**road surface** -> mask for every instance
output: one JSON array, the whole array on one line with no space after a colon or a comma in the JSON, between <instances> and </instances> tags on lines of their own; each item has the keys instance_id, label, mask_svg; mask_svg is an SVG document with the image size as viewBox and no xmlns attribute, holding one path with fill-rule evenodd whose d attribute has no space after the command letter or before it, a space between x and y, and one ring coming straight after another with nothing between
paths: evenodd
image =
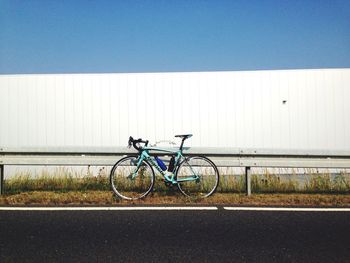
<instances>
[{"instance_id":1,"label":"road surface","mask_svg":"<svg viewBox=\"0 0 350 263\"><path fill-rule=\"evenodd\" d=\"M231 211L221 208L217 210L160 211L0 211L0 262L350 262L350 212L312 212L272 211Z\"/></svg>"}]
</instances>

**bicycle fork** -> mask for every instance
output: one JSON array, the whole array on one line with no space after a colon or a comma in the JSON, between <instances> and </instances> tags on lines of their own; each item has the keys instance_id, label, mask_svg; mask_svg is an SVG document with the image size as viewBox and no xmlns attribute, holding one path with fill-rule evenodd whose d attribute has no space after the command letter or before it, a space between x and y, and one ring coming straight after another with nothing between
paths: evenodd
<instances>
[{"instance_id":1,"label":"bicycle fork","mask_svg":"<svg viewBox=\"0 0 350 263\"><path fill-rule=\"evenodd\" d=\"M143 159L141 156L140 157L135 160L136 161L130 161L134 164L136 164L136 169L133 173L128 176L128 178L132 179L133 181L137 176L138 172L141 166Z\"/></svg>"}]
</instances>

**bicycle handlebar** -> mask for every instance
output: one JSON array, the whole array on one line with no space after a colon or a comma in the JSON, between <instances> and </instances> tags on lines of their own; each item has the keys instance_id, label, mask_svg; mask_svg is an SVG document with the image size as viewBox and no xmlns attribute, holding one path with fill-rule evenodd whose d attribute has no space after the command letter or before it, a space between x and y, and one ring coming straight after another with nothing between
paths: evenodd
<instances>
[{"instance_id":1,"label":"bicycle handlebar","mask_svg":"<svg viewBox=\"0 0 350 263\"><path fill-rule=\"evenodd\" d=\"M128 145L129 149L132 145L137 151L141 151L143 147L139 146L140 143L144 143L145 144L144 147L146 147L147 146L149 141L147 140L145 141L140 138L136 140L131 136L129 138Z\"/></svg>"}]
</instances>

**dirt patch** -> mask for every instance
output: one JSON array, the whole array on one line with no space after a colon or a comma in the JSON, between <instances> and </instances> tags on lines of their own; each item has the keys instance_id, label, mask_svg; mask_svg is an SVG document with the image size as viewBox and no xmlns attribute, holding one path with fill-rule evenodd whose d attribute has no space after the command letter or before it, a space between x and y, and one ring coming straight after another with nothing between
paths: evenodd
<instances>
[{"instance_id":1,"label":"dirt patch","mask_svg":"<svg viewBox=\"0 0 350 263\"><path fill-rule=\"evenodd\" d=\"M202 205L210 204L211 205L228 205L251 206L283 206L287 207L292 206L319 207L350 207L350 194L254 194L248 197L244 194L230 193L217 193L208 198L197 200L186 198L178 193L154 193L141 200L133 201L125 201L115 196L109 191L79 191L59 192L37 191L14 194L8 194L0 197L0 205L5 206L22 206L33 205L56 206L83 205L94 205L98 206L113 205L158 205L162 204L179 205L195 204Z\"/></svg>"}]
</instances>

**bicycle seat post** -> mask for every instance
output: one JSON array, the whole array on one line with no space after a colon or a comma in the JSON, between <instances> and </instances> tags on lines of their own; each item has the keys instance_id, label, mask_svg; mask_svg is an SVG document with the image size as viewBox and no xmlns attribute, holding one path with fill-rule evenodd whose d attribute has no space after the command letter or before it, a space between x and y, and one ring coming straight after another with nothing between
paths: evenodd
<instances>
[{"instance_id":1,"label":"bicycle seat post","mask_svg":"<svg viewBox=\"0 0 350 263\"><path fill-rule=\"evenodd\" d=\"M183 139L182 137L182 141L179 149L181 150L182 153L184 141L186 140L185 136Z\"/></svg>"},{"instance_id":2,"label":"bicycle seat post","mask_svg":"<svg viewBox=\"0 0 350 263\"><path fill-rule=\"evenodd\" d=\"M192 134L187 134L185 135L175 135L175 137L183 138L182 139L182 140L179 150L181 150L182 152L183 148L183 145L185 140L188 138L192 137Z\"/></svg>"}]
</instances>

